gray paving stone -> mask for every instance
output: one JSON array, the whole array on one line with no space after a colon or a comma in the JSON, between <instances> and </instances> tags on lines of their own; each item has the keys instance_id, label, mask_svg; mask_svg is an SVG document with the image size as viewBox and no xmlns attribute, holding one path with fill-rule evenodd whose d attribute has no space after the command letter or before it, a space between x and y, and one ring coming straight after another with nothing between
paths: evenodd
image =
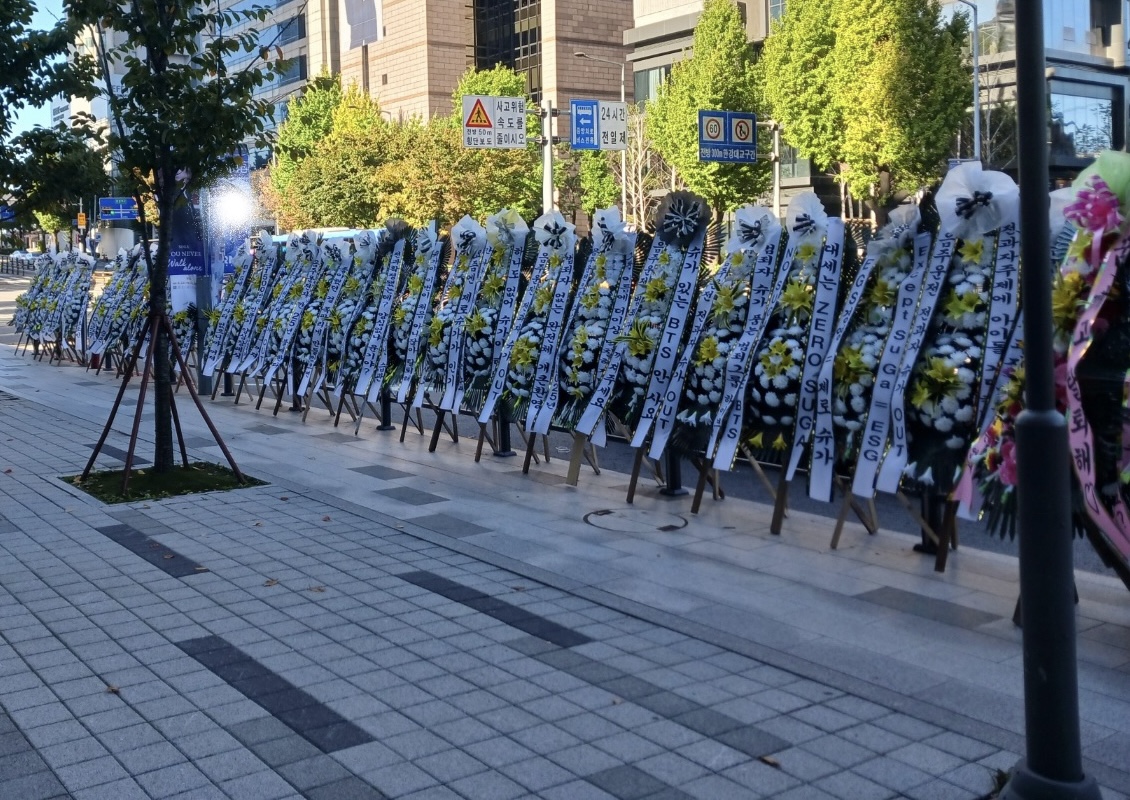
<instances>
[{"instance_id":1,"label":"gray paving stone","mask_svg":"<svg viewBox=\"0 0 1130 800\"><path fill-rule=\"evenodd\" d=\"M450 787L469 800L508 800L524 795L525 791L521 786L504 775L493 771L486 771L454 782Z\"/></svg>"},{"instance_id":2,"label":"gray paving stone","mask_svg":"<svg viewBox=\"0 0 1130 800\"><path fill-rule=\"evenodd\" d=\"M466 751L485 764L496 769L506 765L530 758L535 755L534 751L505 736L495 736L495 737L467 745ZM561 753L550 756L556 759Z\"/></svg>"},{"instance_id":3,"label":"gray paving stone","mask_svg":"<svg viewBox=\"0 0 1130 800\"><path fill-rule=\"evenodd\" d=\"M821 779L816 785L834 796L843 800L885 800L898 795L893 790L850 772L843 772Z\"/></svg>"},{"instance_id":4,"label":"gray paving stone","mask_svg":"<svg viewBox=\"0 0 1130 800\"><path fill-rule=\"evenodd\" d=\"M680 788L691 796L700 800L718 800L722 798L729 800L759 800L764 796L759 792L750 790L720 775L708 775L691 782Z\"/></svg>"},{"instance_id":5,"label":"gray paving stone","mask_svg":"<svg viewBox=\"0 0 1130 800\"><path fill-rule=\"evenodd\" d=\"M870 723L867 723L839 731L836 735L856 744L881 754L884 754L907 745L911 741L903 736Z\"/></svg>"},{"instance_id":6,"label":"gray paving stone","mask_svg":"<svg viewBox=\"0 0 1130 800\"><path fill-rule=\"evenodd\" d=\"M384 800L382 794L355 776L349 776L333 783L312 789L305 794L311 800Z\"/></svg>"},{"instance_id":7,"label":"gray paving stone","mask_svg":"<svg viewBox=\"0 0 1130 800\"><path fill-rule=\"evenodd\" d=\"M0 757L0 776L18 778L38 772L47 771L48 767L39 753L29 749L25 749L21 752Z\"/></svg>"},{"instance_id":8,"label":"gray paving stone","mask_svg":"<svg viewBox=\"0 0 1130 800\"><path fill-rule=\"evenodd\" d=\"M445 785L450 784L454 781L483 771L488 768L481 762L461 751L453 749L416 759L412 762Z\"/></svg>"},{"instance_id":9,"label":"gray paving stone","mask_svg":"<svg viewBox=\"0 0 1130 800\"><path fill-rule=\"evenodd\" d=\"M284 765L278 769L279 774L295 787L301 791L333 783L351 777L352 773L332 758L324 755L321 755Z\"/></svg>"},{"instance_id":10,"label":"gray paving stone","mask_svg":"<svg viewBox=\"0 0 1130 800\"><path fill-rule=\"evenodd\" d=\"M185 758L177 749L167 742L159 742L116 752L116 756L132 775L137 775L184 762Z\"/></svg>"},{"instance_id":11,"label":"gray paving stone","mask_svg":"<svg viewBox=\"0 0 1130 800\"><path fill-rule=\"evenodd\" d=\"M263 762L252 753L241 749L219 753L201 758L194 759L195 766L214 782L223 782L234 778L257 773L263 770Z\"/></svg>"},{"instance_id":12,"label":"gray paving stone","mask_svg":"<svg viewBox=\"0 0 1130 800\"><path fill-rule=\"evenodd\" d=\"M806 785L801 785L782 793L774 800L834 800L834 796L814 786Z\"/></svg>"},{"instance_id":13,"label":"gray paving stone","mask_svg":"<svg viewBox=\"0 0 1130 800\"><path fill-rule=\"evenodd\" d=\"M155 799L172 797L185 791L195 789L208 784L208 778L196 767L186 762L162 767L152 772L137 776L137 782Z\"/></svg>"},{"instance_id":14,"label":"gray paving stone","mask_svg":"<svg viewBox=\"0 0 1130 800\"><path fill-rule=\"evenodd\" d=\"M369 772L363 773L361 777L389 797L397 797L436 785L437 781L425 771L407 762L400 762L392 764L381 766Z\"/></svg>"},{"instance_id":15,"label":"gray paving stone","mask_svg":"<svg viewBox=\"0 0 1130 800\"><path fill-rule=\"evenodd\" d=\"M47 800L47 798L61 798L67 796L64 787L56 777L49 772L43 771L26 775L4 782L4 789L8 796L22 800Z\"/></svg>"},{"instance_id":16,"label":"gray paving stone","mask_svg":"<svg viewBox=\"0 0 1130 800\"><path fill-rule=\"evenodd\" d=\"M934 776L891 757L879 757L861 763L855 766L852 771L866 778L896 791L903 793L912 788L927 782Z\"/></svg>"},{"instance_id":17,"label":"gray paving stone","mask_svg":"<svg viewBox=\"0 0 1130 800\"><path fill-rule=\"evenodd\" d=\"M806 782L814 782L820 778L840 771L841 767L830 761L813 753L806 747L792 747L773 754L773 758L780 764L780 768L787 773Z\"/></svg>"},{"instance_id":18,"label":"gray paving stone","mask_svg":"<svg viewBox=\"0 0 1130 800\"><path fill-rule=\"evenodd\" d=\"M37 752L53 769L108 755L107 749L94 738L86 738L41 748ZM5 766L0 758L0 775L11 775L10 768Z\"/></svg>"},{"instance_id":19,"label":"gray paving stone","mask_svg":"<svg viewBox=\"0 0 1130 800\"><path fill-rule=\"evenodd\" d=\"M149 800L149 795L131 778L127 778L72 793L74 800Z\"/></svg>"},{"instance_id":20,"label":"gray paving stone","mask_svg":"<svg viewBox=\"0 0 1130 800\"><path fill-rule=\"evenodd\" d=\"M905 796L911 800L974 800L982 796L940 779L936 779L909 790Z\"/></svg>"},{"instance_id":21,"label":"gray paving stone","mask_svg":"<svg viewBox=\"0 0 1130 800\"><path fill-rule=\"evenodd\" d=\"M193 760L238 749L243 746L226 731L218 730L212 730L188 735L174 740L175 746Z\"/></svg>"},{"instance_id":22,"label":"gray paving stone","mask_svg":"<svg viewBox=\"0 0 1130 800\"><path fill-rule=\"evenodd\" d=\"M890 757L936 776L957 768L962 764L961 759L932 746L916 742L888 753Z\"/></svg>"},{"instance_id":23,"label":"gray paving stone","mask_svg":"<svg viewBox=\"0 0 1130 800\"><path fill-rule=\"evenodd\" d=\"M625 765L600 771L586 776L586 780L621 800L637 800L657 793L669 787L657 778L633 766Z\"/></svg>"},{"instance_id":24,"label":"gray paving stone","mask_svg":"<svg viewBox=\"0 0 1130 800\"><path fill-rule=\"evenodd\" d=\"M294 789L282 778L273 772L265 771L254 774L236 778L219 785L230 797L242 800L276 800L293 797L295 793Z\"/></svg>"},{"instance_id":25,"label":"gray paving stone","mask_svg":"<svg viewBox=\"0 0 1130 800\"><path fill-rule=\"evenodd\" d=\"M638 762L635 766L671 786L678 786L703 776L708 772L703 766L678 754L669 752L663 752Z\"/></svg>"},{"instance_id":26,"label":"gray paving stone","mask_svg":"<svg viewBox=\"0 0 1130 800\"><path fill-rule=\"evenodd\" d=\"M317 755L321 752L319 748L297 735L290 735L250 745L250 749L264 762L270 766L276 768L283 765L306 759Z\"/></svg>"},{"instance_id":27,"label":"gray paving stone","mask_svg":"<svg viewBox=\"0 0 1130 800\"><path fill-rule=\"evenodd\" d=\"M950 731L945 731L924 741L923 743L937 748L960 758L970 761L975 761L985 757L996 751L998 748L972 738Z\"/></svg>"},{"instance_id":28,"label":"gray paving stone","mask_svg":"<svg viewBox=\"0 0 1130 800\"><path fill-rule=\"evenodd\" d=\"M941 733L942 729L936 726L901 713L894 713L887 716L878 718L872 721L874 725L912 740L922 740Z\"/></svg>"},{"instance_id":29,"label":"gray paving stone","mask_svg":"<svg viewBox=\"0 0 1130 800\"><path fill-rule=\"evenodd\" d=\"M273 717L267 716L230 726L229 731L234 737L245 745L249 746L263 742L293 735L293 731L286 725Z\"/></svg>"},{"instance_id":30,"label":"gray paving stone","mask_svg":"<svg viewBox=\"0 0 1130 800\"><path fill-rule=\"evenodd\" d=\"M128 773L122 767L113 757L107 756L56 769L56 774L68 790L72 792L129 777Z\"/></svg>"},{"instance_id":31,"label":"gray paving stone","mask_svg":"<svg viewBox=\"0 0 1130 800\"><path fill-rule=\"evenodd\" d=\"M548 800L615 800L614 796L586 782L574 781L544 791L542 795Z\"/></svg>"}]
</instances>

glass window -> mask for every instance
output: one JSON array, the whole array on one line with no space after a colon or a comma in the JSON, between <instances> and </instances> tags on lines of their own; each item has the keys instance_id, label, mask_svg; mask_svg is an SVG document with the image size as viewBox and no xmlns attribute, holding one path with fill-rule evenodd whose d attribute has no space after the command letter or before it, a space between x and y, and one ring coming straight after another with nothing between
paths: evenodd
<instances>
[{"instance_id":1,"label":"glass window","mask_svg":"<svg viewBox=\"0 0 1130 800\"><path fill-rule=\"evenodd\" d=\"M768 0L768 18L770 23L781 18L784 14L786 9L786 0Z\"/></svg>"},{"instance_id":2,"label":"glass window","mask_svg":"<svg viewBox=\"0 0 1130 800\"><path fill-rule=\"evenodd\" d=\"M781 161L781 178L805 178L811 176L811 163L808 159L800 157L795 148L782 142L780 155Z\"/></svg>"},{"instance_id":3,"label":"glass window","mask_svg":"<svg viewBox=\"0 0 1130 800\"><path fill-rule=\"evenodd\" d=\"M1112 87L1075 84L1052 80L1050 87L1049 152L1051 160L1090 159L1105 149L1120 146L1120 136L1113 117L1114 100Z\"/></svg>"},{"instance_id":4,"label":"glass window","mask_svg":"<svg viewBox=\"0 0 1130 800\"><path fill-rule=\"evenodd\" d=\"M298 15L279 24L279 33L278 38L275 43L279 45L289 44L306 36L305 19L303 15ZM265 40L261 38L261 41L271 41Z\"/></svg>"},{"instance_id":5,"label":"glass window","mask_svg":"<svg viewBox=\"0 0 1130 800\"><path fill-rule=\"evenodd\" d=\"M287 66L280 72L277 78L277 85L284 86L307 78L307 56L303 54L288 60Z\"/></svg>"},{"instance_id":6,"label":"glass window","mask_svg":"<svg viewBox=\"0 0 1130 800\"><path fill-rule=\"evenodd\" d=\"M659 87L666 79L670 72L670 65L666 65L658 67L636 71L633 76L634 82L634 100L638 103L647 101L655 98Z\"/></svg>"},{"instance_id":7,"label":"glass window","mask_svg":"<svg viewBox=\"0 0 1130 800\"><path fill-rule=\"evenodd\" d=\"M475 67L489 70L500 63L526 75L528 93L535 102L540 102L542 91L540 22L540 0L475 0L473 7Z\"/></svg>"}]
</instances>

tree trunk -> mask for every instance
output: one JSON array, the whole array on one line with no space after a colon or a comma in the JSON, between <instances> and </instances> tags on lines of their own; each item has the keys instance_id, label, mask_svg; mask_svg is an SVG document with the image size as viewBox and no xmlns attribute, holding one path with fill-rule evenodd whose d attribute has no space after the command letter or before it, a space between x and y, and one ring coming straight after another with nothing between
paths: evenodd
<instances>
[{"instance_id":1,"label":"tree trunk","mask_svg":"<svg viewBox=\"0 0 1130 800\"><path fill-rule=\"evenodd\" d=\"M153 374L154 432L155 450L153 471L159 473L171 471L174 465L174 453L171 416L172 374L169 337L162 323L156 327L156 336L150 344L153 349ZM159 199L159 211L161 223L157 231L158 240L157 253L150 265L150 313L165 316L167 311L169 240L176 185L175 168L169 167L162 170L160 185L162 189Z\"/></svg>"}]
</instances>

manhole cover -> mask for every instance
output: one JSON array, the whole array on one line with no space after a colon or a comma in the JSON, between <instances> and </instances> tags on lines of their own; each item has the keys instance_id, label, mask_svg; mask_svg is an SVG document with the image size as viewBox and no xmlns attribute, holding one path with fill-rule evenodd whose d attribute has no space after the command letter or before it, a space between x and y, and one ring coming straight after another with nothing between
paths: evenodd
<instances>
[{"instance_id":1,"label":"manhole cover","mask_svg":"<svg viewBox=\"0 0 1130 800\"><path fill-rule=\"evenodd\" d=\"M686 519L670 513L631 508L621 509L598 510L585 515L584 520L587 524L606 530L629 533L647 533L655 531L669 532L681 529L688 524Z\"/></svg>"}]
</instances>

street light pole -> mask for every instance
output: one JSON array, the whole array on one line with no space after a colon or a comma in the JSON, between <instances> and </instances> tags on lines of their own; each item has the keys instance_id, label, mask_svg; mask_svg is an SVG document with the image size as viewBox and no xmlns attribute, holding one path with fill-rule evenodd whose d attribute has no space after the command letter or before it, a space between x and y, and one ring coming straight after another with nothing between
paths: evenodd
<instances>
[{"instance_id":1,"label":"street light pole","mask_svg":"<svg viewBox=\"0 0 1130 800\"><path fill-rule=\"evenodd\" d=\"M620 67L620 103L626 103L625 62L618 62L589 55L583 52L574 52L575 57L599 62ZM621 206L622 214L625 218L628 212L627 207L627 171L626 148L620 151L621 171Z\"/></svg>"},{"instance_id":2,"label":"street light pole","mask_svg":"<svg viewBox=\"0 0 1130 800\"><path fill-rule=\"evenodd\" d=\"M1016 92L1018 127L1018 174L1020 190L1021 290L1024 301L1025 408L1016 421L1017 486L1024 678L1026 758L1020 761L1000 795L1003 800L1102 800L1096 781L1082 770L1078 700L1068 437L1064 415L1057 410L1055 400L1048 213L1049 203L1048 145L1046 139L1045 65L1042 0L1016 3Z\"/></svg>"},{"instance_id":3,"label":"street light pole","mask_svg":"<svg viewBox=\"0 0 1130 800\"><path fill-rule=\"evenodd\" d=\"M981 162L981 124L980 101L979 68L979 33L978 8L974 0L956 0L971 9L972 21L972 46L973 100L973 157L977 162Z\"/></svg>"}]
</instances>

